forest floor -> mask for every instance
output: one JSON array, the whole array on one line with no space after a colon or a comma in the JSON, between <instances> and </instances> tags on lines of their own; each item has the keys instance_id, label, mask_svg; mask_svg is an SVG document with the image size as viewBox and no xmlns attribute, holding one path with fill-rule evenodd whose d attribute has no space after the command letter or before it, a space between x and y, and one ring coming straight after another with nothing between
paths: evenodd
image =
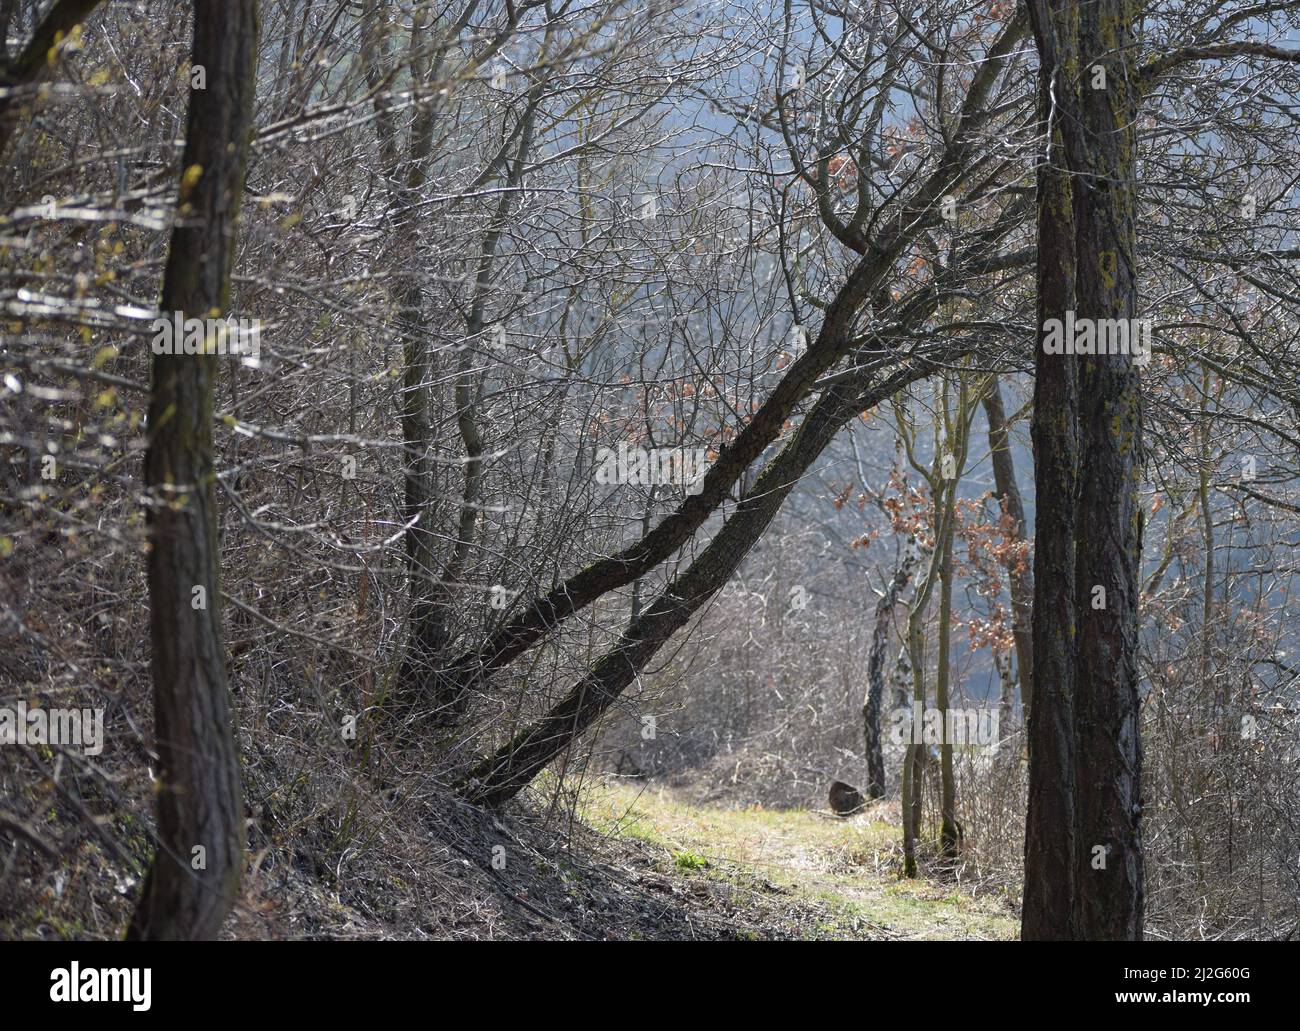
<instances>
[{"instance_id":1,"label":"forest floor","mask_svg":"<svg viewBox=\"0 0 1300 1031\"><path fill-rule=\"evenodd\" d=\"M1009 939L1016 937L1016 900L1007 890L934 871L912 881L900 879L899 806L886 800L846 820L806 809L731 808L699 801L687 785L592 777L579 789L558 785L548 773L527 798L497 814L474 808L426 779L413 778L399 791L376 791L324 806L299 790L252 791L260 800L250 825L250 868L224 937L237 939L416 940L842 940ZM16 853L0 883L0 939L116 939L125 925L151 848L141 832L126 835L134 869L125 868L83 825L66 826L61 866L41 869L32 854Z\"/></svg>"}]
</instances>

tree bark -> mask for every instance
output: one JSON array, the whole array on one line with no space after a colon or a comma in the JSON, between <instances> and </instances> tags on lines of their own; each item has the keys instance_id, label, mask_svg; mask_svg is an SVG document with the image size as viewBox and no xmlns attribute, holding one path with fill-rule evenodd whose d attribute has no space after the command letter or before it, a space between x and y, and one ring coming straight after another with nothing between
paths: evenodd
<instances>
[{"instance_id":1,"label":"tree bark","mask_svg":"<svg viewBox=\"0 0 1300 1031\"><path fill-rule=\"evenodd\" d=\"M941 556L938 572L939 579L938 646L936 677L936 704L945 732L940 745L940 852L946 859L953 859L958 854L961 836L956 817L956 785L953 758L953 744L946 732L949 722L948 715L951 707L950 688L950 661L953 572L953 545L956 495L965 455L957 463L957 475L946 487L944 503L945 508L940 528L942 535L938 542ZM959 418L965 419L964 410ZM960 450L966 450L963 442Z\"/></svg>"},{"instance_id":2,"label":"tree bark","mask_svg":"<svg viewBox=\"0 0 1300 1031\"><path fill-rule=\"evenodd\" d=\"M1074 227L1071 184L1066 168L1062 123L1075 115L1071 97L1079 75L1072 0L1031 0L1028 4L1039 53L1039 129L1045 140L1037 181L1037 312L1039 336L1036 342L1034 402L1031 430L1034 452L1036 501L1032 640L1037 688L1028 725L1029 775L1022 926L1022 940L1070 939L1074 936L1075 860L1074 773L1075 627L1074 623L1075 521L1078 469L1078 376L1075 362L1044 353L1042 341L1048 319L1062 319L1074 306Z\"/></svg>"},{"instance_id":3,"label":"tree bark","mask_svg":"<svg viewBox=\"0 0 1300 1031\"><path fill-rule=\"evenodd\" d=\"M928 757L928 747L923 743L918 743L918 738L923 739L923 728L914 720L908 724L909 734L904 753L902 784L903 876L914 879L918 873L917 848L923 816L925 773ZM912 678L912 695L913 711L925 712L927 693L924 678L924 629L922 625L923 604L919 609L914 601L909 616L907 647ZM939 557L937 551L931 558L931 568Z\"/></svg>"},{"instance_id":4,"label":"tree bark","mask_svg":"<svg viewBox=\"0 0 1300 1031\"><path fill-rule=\"evenodd\" d=\"M863 707L865 757L867 769L866 796L873 799L884 797L886 782L881 735L881 725L885 655L894 612L902 592L910 581L914 571L922 556L922 550L914 536L909 537L897 570L876 605L872 641L868 663L868 691Z\"/></svg>"},{"instance_id":5,"label":"tree bark","mask_svg":"<svg viewBox=\"0 0 1300 1031\"><path fill-rule=\"evenodd\" d=\"M1137 500L1143 451L1140 376L1131 354L1047 355L1039 343L1034 422L1038 511L1036 526L1034 642L1038 689L1030 729L1030 786L1022 938L1140 940L1144 897L1140 825L1141 798L1137 637L1142 514ZM1030 7L1042 64L1041 100L1050 149L1039 174L1039 327L1073 309L1081 320L1132 320L1136 313L1135 132L1137 101L1131 58L1135 0L1101 0L1075 9L1051 0L1032 0ZM1098 587L1105 589L1103 607L1093 607Z\"/></svg>"},{"instance_id":6,"label":"tree bark","mask_svg":"<svg viewBox=\"0 0 1300 1031\"><path fill-rule=\"evenodd\" d=\"M1138 617L1142 522L1139 493L1143 456L1141 374L1131 354L1090 355L1079 358L1080 465L1075 587L1078 639L1076 658L1076 834L1079 899L1077 935L1084 939L1141 940L1145 879L1140 832L1141 813L1138 649ZM1085 161L1074 181L1078 318L1133 321L1137 308L1135 163L1137 100L1132 55L1136 0L1098 0L1079 8L1080 58L1086 79L1098 65L1106 70L1105 89L1081 87L1081 148ZM1093 588L1105 587L1105 609L1092 608Z\"/></svg>"},{"instance_id":7,"label":"tree bark","mask_svg":"<svg viewBox=\"0 0 1300 1031\"><path fill-rule=\"evenodd\" d=\"M144 475L149 498L150 548L148 562L158 778L158 848L127 935L134 940L199 940L215 938L234 901L242 867L245 836L238 763L231 726L220 612L218 525L214 486L212 427L213 388L220 358L214 355L155 355ZM207 69L207 89L191 92L178 225L173 229L160 308L202 319L228 309L231 269L251 131L258 29L256 0L195 0L193 62Z\"/></svg>"}]
</instances>

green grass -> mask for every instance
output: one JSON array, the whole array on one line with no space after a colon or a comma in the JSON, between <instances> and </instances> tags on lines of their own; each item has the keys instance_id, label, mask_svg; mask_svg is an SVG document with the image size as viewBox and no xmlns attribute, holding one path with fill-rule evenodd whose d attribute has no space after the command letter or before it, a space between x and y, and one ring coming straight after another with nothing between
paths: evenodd
<instances>
[{"instance_id":1,"label":"green grass","mask_svg":"<svg viewBox=\"0 0 1300 1031\"><path fill-rule=\"evenodd\" d=\"M687 870L706 869L710 867L709 861L703 855L687 850L674 854L674 866L679 870Z\"/></svg>"}]
</instances>

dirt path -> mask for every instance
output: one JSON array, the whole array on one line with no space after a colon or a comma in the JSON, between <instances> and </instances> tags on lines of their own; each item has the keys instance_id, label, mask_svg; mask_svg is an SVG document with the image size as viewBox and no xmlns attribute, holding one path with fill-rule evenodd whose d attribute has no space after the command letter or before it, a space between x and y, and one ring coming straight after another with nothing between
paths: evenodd
<instances>
[{"instance_id":1,"label":"dirt path","mask_svg":"<svg viewBox=\"0 0 1300 1031\"><path fill-rule=\"evenodd\" d=\"M642 842L656 871L683 886L695 886L699 896L721 892L729 904L753 905L765 914L752 913L760 924L769 919L771 936L892 939L1008 939L1016 937L1017 923L1012 902L995 894L972 894L951 883L898 879L898 829L881 807L844 821L806 810L723 809L691 804L664 787L634 782L612 782L587 789L580 815L595 829L615 839Z\"/></svg>"}]
</instances>

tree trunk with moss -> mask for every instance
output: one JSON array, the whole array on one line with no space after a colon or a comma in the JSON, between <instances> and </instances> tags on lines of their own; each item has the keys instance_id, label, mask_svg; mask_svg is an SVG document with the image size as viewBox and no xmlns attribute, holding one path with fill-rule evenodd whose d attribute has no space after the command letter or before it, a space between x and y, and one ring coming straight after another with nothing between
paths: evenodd
<instances>
[{"instance_id":1,"label":"tree trunk with moss","mask_svg":"<svg viewBox=\"0 0 1300 1031\"><path fill-rule=\"evenodd\" d=\"M1138 614L1143 513L1138 499L1143 458L1141 376L1132 354L1089 355L1079 358L1080 464L1075 586L1078 645L1076 656L1076 864L1079 890L1078 937L1096 940L1140 940L1144 895L1141 820L1138 645ZM1138 13L1135 0L1099 0L1079 8L1080 63L1085 75L1081 90L1080 157L1075 185L1077 302L1079 319L1120 320L1131 327L1137 314L1136 147L1137 92L1132 70L1133 25ZM1096 586L1105 587L1105 608L1092 606ZM1104 88L1096 88L1099 69L1104 70Z\"/></svg>"},{"instance_id":2,"label":"tree trunk with moss","mask_svg":"<svg viewBox=\"0 0 1300 1031\"><path fill-rule=\"evenodd\" d=\"M1131 354L1047 355L1039 342L1034 422L1038 511L1036 523L1034 646L1037 688L1030 728L1030 784L1022 938L1133 940L1141 938L1144 889L1139 821L1141 808L1137 633L1138 580L1142 525L1138 496L1143 444L1139 372ZM1130 0L1101 0L1083 7L1055 0L1031 0L1029 7L1041 58L1040 111L1050 147L1039 173L1039 330L1072 310L1079 320L1132 320L1136 314L1135 133L1137 96L1131 64L1136 5ZM1093 607L1097 587L1105 589L1104 607Z\"/></svg>"},{"instance_id":3,"label":"tree trunk with moss","mask_svg":"<svg viewBox=\"0 0 1300 1031\"><path fill-rule=\"evenodd\" d=\"M1030 0L1029 8L1040 57L1038 92L1039 131L1046 137L1037 181L1037 321L1034 402L1031 430L1034 451L1036 504L1032 630L1036 689L1028 725L1029 773L1022 928L1023 940L1066 939L1072 938L1075 865L1074 703L1075 699L1074 553L1078 463L1078 380L1076 363L1045 354L1042 343L1048 319L1063 319L1074 306L1074 226L1070 180L1067 174L1062 122L1075 113L1071 98L1079 80L1074 5L1068 0Z\"/></svg>"}]
</instances>

